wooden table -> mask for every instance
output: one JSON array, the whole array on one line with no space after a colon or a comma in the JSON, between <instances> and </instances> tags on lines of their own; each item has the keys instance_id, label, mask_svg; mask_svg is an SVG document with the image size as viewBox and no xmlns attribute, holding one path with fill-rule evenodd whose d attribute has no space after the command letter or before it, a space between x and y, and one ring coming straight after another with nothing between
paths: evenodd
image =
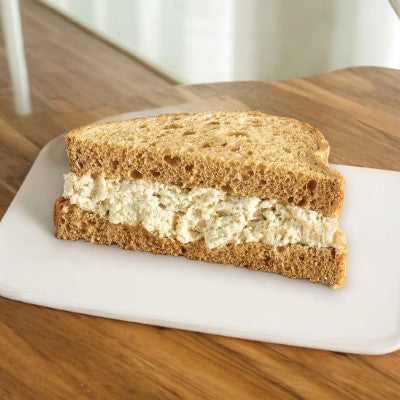
<instances>
[{"instance_id":1,"label":"wooden table","mask_svg":"<svg viewBox=\"0 0 400 400\"><path fill-rule=\"evenodd\" d=\"M205 399L298 398L321 399L395 399L400 397L400 352L379 356L362 356L249 341L117 321L64 312L21 303L0 298L0 398L31 399L69 398L74 399L172 399L176 398ZM206 108L249 109L290 116L306 121L322 130L331 144L331 162L400 170L400 71L380 68L364 67L343 70L319 76L282 82L238 82L162 88L142 94L136 108L160 107L181 104L187 109ZM31 144L35 139L26 134L9 138L11 145L31 163L36 153ZM0 155L3 168L15 168L14 158L3 151ZM62 132L55 130L45 136L47 141ZM72 113L67 125L73 125ZM18 184L22 183L22 177L17 177Z\"/></svg>"}]
</instances>

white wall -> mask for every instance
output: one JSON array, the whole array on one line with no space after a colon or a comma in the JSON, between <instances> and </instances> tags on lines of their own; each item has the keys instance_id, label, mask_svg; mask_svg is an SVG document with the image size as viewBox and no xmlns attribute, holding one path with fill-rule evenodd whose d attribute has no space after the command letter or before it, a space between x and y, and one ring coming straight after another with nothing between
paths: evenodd
<instances>
[{"instance_id":1,"label":"white wall","mask_svg":"<svg viewBox=\"0 0 400 400\"><path fill-rule=\"evenodd\" d=\"M248 79L283 79L296 76L304 76L354 65L376 65L400 68L400 22L387 0L41 0L66 15L181 82L188 83Z\"/></svg>"}]
</instances>

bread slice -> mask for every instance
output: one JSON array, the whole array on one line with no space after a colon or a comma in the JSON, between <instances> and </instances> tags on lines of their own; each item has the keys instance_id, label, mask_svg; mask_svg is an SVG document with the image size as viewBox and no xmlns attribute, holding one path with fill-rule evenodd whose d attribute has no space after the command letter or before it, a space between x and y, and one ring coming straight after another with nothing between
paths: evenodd
<instances>
[{"instance_id":1,"label":"bread slice","mask_svg":"<svg viewBox=\"0 0 400 400\"><path fill-rule=\"evenodd\" d=\"M254 196L264 199L274 199L284 204L289 203L320 212L327 217L337 217L342 207L344 191L344 181L342 176L328 165L329 145L320 131L307 124L289 118L267 115L260 112L239 112L210 112L190 114L173 114L141 118L126 121L97 124L77 129L67 134L65 141L70 169L78 175L88 174L92 175L103 174L108 177L118 177L124 179L135 179L154 180L183 187L208 187L243 196Z\"/></svg>"},{"instance_id":2,"label":"bread slice","mask_svg":"<svg viewBox=\"0 0 400 400\"><path fill-rule=\"evenodd\" d=\"M162 238L139 225L117 224L110 223L108 219L91 212L85 211L61 197L56 201L54 209L55 236L60 239L77 240L82 239L89 242L108 245L117 244L123 249L147 251L157 254L163 254L177 256L184 256L188 258L226 264L269 272L275 272L291 278L301 278L308 279L312 282L324 284L332 288L339 288L343 283L346 269L345 260L346 255L345 251L338 252L333 248L321 248L295 244L279 247L256 243L231 244L212 249L207 248L204 241L199 241L183 244L176 240L168 238Z\"/></svg>"},{"instance_id":3,"label":"bread slice","mask_svg":"<svg viewBox=\"0 0 400 400\"><path fill-rule=\"evenodd\" d=\"M95 243L108 244L116 243L124 249L143 250L159 254L182 255L189 258L221 263L278 273L294 278L305 278L337 289L344 282L346 249L343 233L338 229L336 219L342 207L344 188L343 176L328 166L329 145L317 129L293 119L268 115L258 112L212 112L189 114L171 114L103 124L96 124L74 130L67 134L65 140L69 165L73 176L63 198L57 199L54 210L55 234L59 239L84 240ZM217 244L219 232L211 246L205 230L190 238L191 226L187 230L190 239L180 237L176 230L187 210L169 208L159 199L177 192L188 199L198 189L210 193L215 189L223 205L215 211L211 229L222 220L237 216L235 203L240 203L243 211L251 203L269 205L269 214L263 209L248 219L230 239ZM119 207L136 201L139 207L147 198L135 198L137 191L146 186L160 190L151 194L160 207L172 213L168 218L172 230L168 234L162 226L149 228L145 220L117 220L112 214L116 199L108 203L102 191L111 197L121 186L124 190ZM262 231L258 230L251 238L241 230L245 226L251 231L260 218ZM314 223L319 241L304 232ZM261 237L275 223L274 240ZM82 189L89 197L79 200L73 193ZM202 215L203 203L199 202L196 212ZM92 208L90 195L95 198L96 207ZM147 202L145 207L141 206L141 213L147 213ZM154 220L164 211L158 208ZM227 230L237 226L234 221ZM104 200L108 205L109 209L103 207ZM271 212L275 222L270 222ZM227 213L223 206L229 206Z\"/></svg>"}]
</instances>

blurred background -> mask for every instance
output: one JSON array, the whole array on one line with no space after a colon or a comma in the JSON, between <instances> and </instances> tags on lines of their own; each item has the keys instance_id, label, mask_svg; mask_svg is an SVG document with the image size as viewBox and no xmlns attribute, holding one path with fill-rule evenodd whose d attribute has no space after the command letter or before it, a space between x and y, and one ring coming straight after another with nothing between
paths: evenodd
<instances>
[{"instance_id":1,"label":"blurred background","mask_svg":"<svg viewBox=\"0 0 400 400\"><path fill-rule=\"evenodd\" d=\"M355 65L375 65L400 68L400 23L388 0L183 0L43 0L47 5L156 68L179 82L194 83L232 80L267 79L285 79L296 76L303 76Z\"/></svg>"},{"instance_id":2,"label":"blurred background","mask_svg":"<svg viewBox=\"0 0 400 400\"><path fill-rule=\"evenodd\" d=\"M400 0L162 0L0 0L3 38L1 55L3 83L8 77L14 97L15 111L20 114L29 114L31 110L30 89L36 85L34 81L29 84L29 75L34 76L38 66L51 81L52 64L57 56L60 62L71 49L73 54L56 72L59 80L66 80L73 60L79 63L84 59L96 65L96 74L105 66L113 68L113 60L118 64L116 52L131 57L132 67L143 68L167 82L188 84L237 80L279 80L312 75L352 66L370 65L400 68L400 21L398 16ZM113 56L100 66L95 48L99 41L113 49ZM135 77L142 86L150 82L136 71ZM84 47L85 38L92 35L93 47ZM43 62L38 65L35 60L40 53Z\"/></svg>"}]
</instances>

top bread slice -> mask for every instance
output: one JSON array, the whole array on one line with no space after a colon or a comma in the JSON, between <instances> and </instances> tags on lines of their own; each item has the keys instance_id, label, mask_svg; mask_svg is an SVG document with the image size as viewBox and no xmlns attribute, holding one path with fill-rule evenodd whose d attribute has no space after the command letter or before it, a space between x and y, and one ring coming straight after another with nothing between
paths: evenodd
<instances>
[{"instance_id":1,"label":"top bread slice","mask_svg":"<svg viewBox=\"0 0 400 400\"><path fill-rule=\"evenodd\" d=\"M274 199L283 204L289 203L320 212L327 217L337 217L342 207L344 188L344 178L328 165L329 145L320 131L305 123L289 118L269 115L259 112L236 111L232 112L208 112L189 114L171 114L91 125L74 130L67 134L65 139L70 170L80 176L84 174L96 175L103 174L108 177L119 177L123 179L137 179L154 180L183 187L210 187L241 196L254 196L264 199Z\"/></svg>"}]
</instances>

